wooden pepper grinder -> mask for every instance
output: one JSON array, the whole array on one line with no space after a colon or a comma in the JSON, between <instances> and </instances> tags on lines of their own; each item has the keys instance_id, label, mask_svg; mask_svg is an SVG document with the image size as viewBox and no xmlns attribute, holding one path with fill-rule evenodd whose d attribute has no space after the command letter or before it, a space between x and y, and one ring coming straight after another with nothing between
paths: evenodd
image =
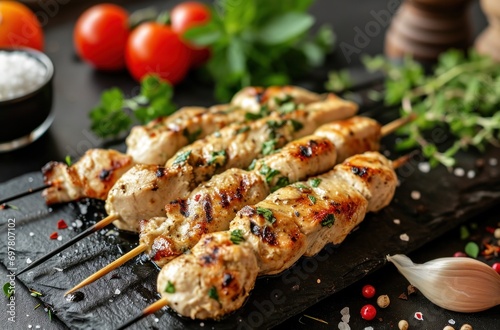
<instances>
[{"instance_id":1,"label":"wooden pepper grinder","mask_svg":"<svg viewBox=\"0 0 500 330\"><path fill-rule=\"evenodd\" d=\"M479 53L486 54L492 56L496 61L500 61L500 0L481 0L481 6L488 19L490 26L485 29L480 36L476 39L475 47Z\"/></svg>"},{"instance_id":2,"label":"wooden pepper grinder","mask_svg":"<svg viewBox=\"0 0 500 330\"><path fill-rule=\"evenodd\" d=\"M385 43L385 54L391 58L401 58L408 54L412 55L415 59L426 62L435 61L440 54L450 48L467 49L472 43L472 27L469 16L469 5L472 0L406 0L400 7L387 31ZM494 2L499 0L490 0Z\"/></svg>"}]
</instances>

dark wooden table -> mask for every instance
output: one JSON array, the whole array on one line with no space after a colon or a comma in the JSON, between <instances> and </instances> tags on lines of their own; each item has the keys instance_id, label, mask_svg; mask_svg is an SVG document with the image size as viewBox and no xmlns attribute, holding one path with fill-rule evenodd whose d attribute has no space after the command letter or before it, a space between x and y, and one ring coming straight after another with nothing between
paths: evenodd
<instances>
[{"instance_id":1,"label":"dark wooden table","mask_svg":"<svg viewBox=\"0 0 500 330\"><path fill-rule=\"evenodd\" d=\"M49 19L44 27L46 38L45 50L56 66L54 105L55 120L49 131L41 138L30 146L12 152L0 154L0 183L24 173L38 170L50 160L62 160L67 155L77 158L90 148L103 146L103 141L93 136L89 129L88 111L97 103L102 90L118 85L128 94L133 94L137 84L125 73L108 74L96 72L76 58L72 45L72 31L76 19L83 10L98 1L73 1L63 4L58 4L66 1L52 1L52 7L36 8ZM436 307L419 294L405 302L397 298L406 288L406 280L391 266L387 266L357 284L325 300L283 324L280 328L336 328L340 320L340 309L349 306L351 315L350 328L359 329L370 326L376 329L397 329L398 319L407 319L413 329L441 329L451 320L456 320L456 330L464 323L469 323L476 329L499 329L500 325L497 321L498 307L483 313L468 315L448 312ZM363 44L356 43L356 30L365 28L368 22L377 22L372 14L388 9L387 4L401 1L365 0L350 1L334 0L317 0L312 9L319 23L328 23L333 26L337 35L337 49L323 69L316 72L312 85L318 89L325 80L329 69L349 66L355 68L360 66L360 53L377 54L382 52L385 26L380 25L380 32ZM25 287L20 287L17 296L17 322L14 326L6 321L8 314L0 310L1 329L66 329L56 317L51 322L42 309L33 310L38 301L29 295ZM378 313L381 320L367 322L360 319L359 308L368 301L359 294L361 286L368 283L375 285L380 293L388 294L392 300L391 307ZM448 256L464 247L456 230L416 251L412 256L416 261L423 262L437 257ZM215 102L209 86L195 89L193 79L188 79L176 88L175 100L178 105L208 105ZM119 3L131 10L151 5L164 9L172 6L179 1L152 1L109 1ZM476 2L472 9L475 33L479 33L486 24ZM496 208L477 220L484 226L486 222L496 224L495 216L500 209ZM418 311L424 312L424 321L416 321L412 315ZM308 318L304 314L326 321L328 325ZM0 266L0 275L5 278L6 270ZM346 48L354 52L346 54Z\"/></svg>"}]
</instances>

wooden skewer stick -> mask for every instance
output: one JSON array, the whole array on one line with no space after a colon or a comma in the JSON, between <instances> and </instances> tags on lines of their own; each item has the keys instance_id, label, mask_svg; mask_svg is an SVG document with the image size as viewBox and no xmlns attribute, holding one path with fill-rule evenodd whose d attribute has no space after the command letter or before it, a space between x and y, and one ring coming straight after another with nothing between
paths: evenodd
<instances>
[{"instance_id":1,"label":"wooden skewer stick","mask_svg":"<svg viewBox=\"0 0 500 330\"><path fill-rule=\"evenodd\" d=\"M52 186L51 185L50 183L45 185L34 188L31 188L26 191L22 193L8 197L2 200L0 200L0 205L4 204L13 200L21 198L29 195L43 190Z\"/></svg>"},{"instance_id":2,"label":"wooden skewer stick","mask_svg":"<svg viewBox=\"0 0 500 330\"><path fill-rule=\"evenodd\" d=\"M128 261L132 259L138 255L142 253L147 249L147 245L141 244L121 257L106 266L90 276L71 289L64 294L67 295L87 285L104 276L113 270L119 267Z\"/></svg>"},{"instance_id":3,"label":"wooden skewer stick","mask_svg":"<svg viewBox=\"0 0 500 330\"><path fill-rule=\"evenodd\" d=\"M15 275L18 276L23 273L37 266L75 243L95 232L105 227L110 224L114 221L118 219L118 216L114 215L110 215L105 218L97 223L93 225L81 233L59 247L43 256L39 259L35 261Z\"/></svg>"},{"instance_id":4,"label":"wooden skewer stick","mask_svg":"<svg viewBox=\"0 0 500 330\"><path fill-rule=\"evenodd\" d=\"M77 285L64 294L66 295L79 289L95 281L104 276L113 270L117 268L146 250L147 246L144 244L140 244L134 249L96 272L85 279ZM404 118L400 118L393 121L385 125L381 129L381 133L383 137L390 134L399 128L413 121L417 117L413 114ZM399 167L406 163L411 156L411 155L404 156L394 161L395 168Z\"/></svg>"},{"instance_id":5,"label":"wooden skewer stick","mask_svg":"<svg viewBox=\"0 0 500 330\"><path fill-rule=\"evenodd\" d=\"M416 114L413 113L405 117L399 118L383 126L381 130L381 135L385 137L386 136L393 133L393 132L402 127L408 124L413 121L417 118Z\"/></svg>"},{"instance_id":6,"label":"wooden skewer stick","mask_svg":"<svg viewBox=\"0 0 500 330\"><path fill-rule=\"evenodd\" d=\"M131 325L135 323L145 317L160 310L164 307L168 305L168 300L165 298L161 298L144 309L141 314L138 315L132 319L131 319L117 328L117 330L121 330L125 329Z\"/></svg>"}]
</instances>

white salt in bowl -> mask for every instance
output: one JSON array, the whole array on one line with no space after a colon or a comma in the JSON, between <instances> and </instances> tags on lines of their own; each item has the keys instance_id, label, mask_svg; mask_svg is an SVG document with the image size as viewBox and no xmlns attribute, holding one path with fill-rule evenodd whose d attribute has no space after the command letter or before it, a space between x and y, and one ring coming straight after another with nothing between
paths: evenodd
<instances>
[{"instance_id":1,"label":"white salt in bowl","mask_svg":"<svg viewBox=\"0 0 500 330\"><path fill-rule=\"evenodd\" d=\"M50 59L43 53L35 50L24 48L8 49L0 48L0 126L0 152L16 149L26 145L38 139L50 126L53 120L51 112L53 96L52 84L54 73L54 67Z\"/></svg>"}]
</instances>

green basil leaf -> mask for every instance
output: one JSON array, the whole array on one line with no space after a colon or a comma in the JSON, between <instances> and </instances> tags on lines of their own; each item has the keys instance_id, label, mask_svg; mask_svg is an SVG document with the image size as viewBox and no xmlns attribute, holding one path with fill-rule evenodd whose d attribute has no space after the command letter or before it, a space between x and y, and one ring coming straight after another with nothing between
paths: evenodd
<instances>
[{"instance_id":1,"label":"green basil leaf","mask_svg":"<svg viewBox=\"0 0 500 330\"><path fill-rule=\"evenodd\" d=\"M310 15L306 13L294 12L290 12L275 17L260 29L259 40L263 43L269 45L277 45L288 41L306 32L314 23L314 18Z\"/></svg>"}]
</instances>

